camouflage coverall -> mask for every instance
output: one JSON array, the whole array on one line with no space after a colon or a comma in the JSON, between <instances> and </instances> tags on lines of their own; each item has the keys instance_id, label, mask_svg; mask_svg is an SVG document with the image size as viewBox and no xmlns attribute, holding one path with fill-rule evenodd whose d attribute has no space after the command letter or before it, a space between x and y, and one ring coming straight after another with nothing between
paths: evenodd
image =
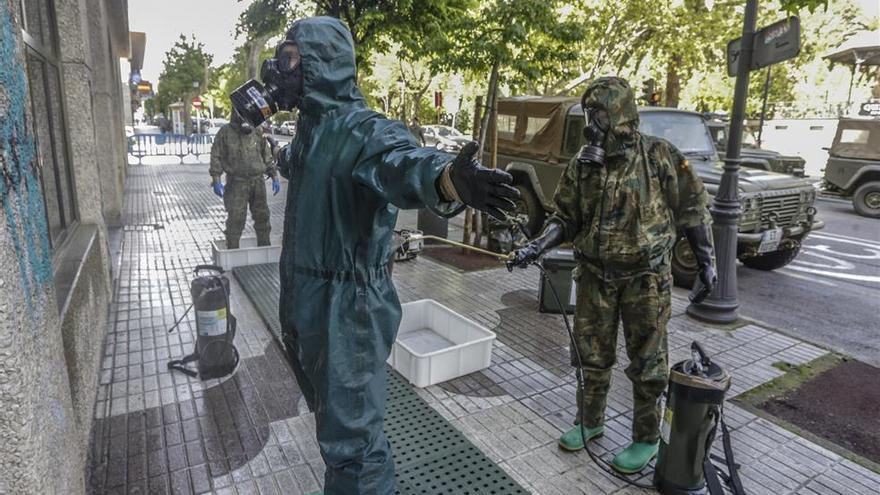
<instances>
[{"instance_id":1,"label":"camouflage coverall","mask_svg":"<svg viewBox=\"0 0 880 495\"><path fill-rule=\"evenodd\" d=\"M668 141L638 133L638 115L632 91L626 82L617 78L600 78L590 85L587 105L607 109L611 120L611 129L606 145L606 166L579 165L575 156L568 166L554 196L556 212L550 220L562 225L566 242L573 242L578 264L574 273L577 289L575 317L575 337L583 364L584 394L578 397L579 416L583 410L584 426L595 427L603 424L607 395L616 354L618 324L622 320L629 364L625 371L632 383L634 400L633 437L634 442L656 442L659 434L659 397L665 388L668 374L666 326L670 317L671 251L681 229L709 223L708 197L702 183L681 153ZM573 351L573 365L577 365Z\"/></svg>"},{"instance_id":2,"label":"camouflage coverall","mask_svg":"<svg viewBox=\"0 0 880 495\"><path fill-rule=\"evenodd\" d=\"M215 137L211 152L210 174L213 181L219 181L221 174L226 173L226 181L223 199L227 215L225 235L228 249L237 249L242 232L244 228L249 204L259 246L269 245L270 224L265 181L265 174L275 178L276 172L269 146L260 129L255 129L247 134L239 132L232 125L224 125Z\"/></svg>"}]
</instances>

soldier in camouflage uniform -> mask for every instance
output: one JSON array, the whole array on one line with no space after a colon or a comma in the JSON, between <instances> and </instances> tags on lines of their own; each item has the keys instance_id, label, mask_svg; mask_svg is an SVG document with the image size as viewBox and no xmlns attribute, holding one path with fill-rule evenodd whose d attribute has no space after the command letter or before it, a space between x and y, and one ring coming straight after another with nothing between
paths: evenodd
<instances>
[{"instance_id":1,"label":"soldier in camouflage uniform","mask_svg":"<svg viewBox=\"0 0 880 495\"><path fill-rule=\"evenodd\" d=\"M210 173L215 194L223 198L227 216L225 233L227 249L238 249L241 235L245 225L249 204L259 247L270 245L270 218L264 181L264 174L272 179L273 194L280 192L280 184L269 145L261 129L255 129L234 113L230 123L222 127L215 137L211 152ZM221 183L221 176L226 173L226 184Z\"/></svg>"},{"instance_id":2,"label":"soldier in camouflage uniform","mask_svg":"<svg viewBox=\"0 0 880 495\"><path fill-rule=\"evenodd\" d=\"M639 119L632 90L625 80L607 76L591 83L584 96L584 112L588 122L585 135L604 151L604 164L584 159L584 154L571 160L554 196L555 210L541 236L516 252L515 265L524 266L537 259L541 252L564 242L572 242L578 263L573 275L577 284L574 332L585 384L577 399L584 437L577 425L560 438L560 447L572 451L583 449L583 438L591 439L603 434L604 413L616 352L618 325L622 320L629 364L625 371L633 386L634 405L632 435L633 443L616 456L612 464L619 472L640 472L657 453L660 415L659 398L666 386L668 373L666 325L670 317L671 249L682 232L687 238L700 264L700 279L710 291L715 282L707 194L700 179L681 153L666 140L638 133ZM573 348L572 359L574 366L579 364Z\"/></svg>"}]
</instances>

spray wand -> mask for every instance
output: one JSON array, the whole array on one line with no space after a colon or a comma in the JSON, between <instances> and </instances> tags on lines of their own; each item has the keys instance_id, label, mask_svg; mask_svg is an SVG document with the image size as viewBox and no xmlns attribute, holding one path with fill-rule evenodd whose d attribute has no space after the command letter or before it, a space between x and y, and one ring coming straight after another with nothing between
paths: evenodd
<instances>
[{"instance_id":1,"label":"spray wand","mask_svg":"<svg viewBox=\"0 0 880 495\"><path fill-rule=\"evenodd\" d=\"M547 283L558 307L562 310L562 314L565 325L578 365L575 372L578 389L583 395L583 377L582 373L583 363L578 347L575 340L572 327L555 287L549 278L544 267L534 261L527 264L532 265L539 269L543 278ZM437 236L412 233L407 240L432 240L476 252L493 257L505 263L509 271L514 269L515 252L505 254L497 253L467 244L454 241ZM639 483L620 474L613 469L608 462L600 457L590 449L584 431L583 409L581 406L579 421L581 435L584 448L594 463L608 474L635 487L651 490L655 488L653 484ZM505 221L514 226L526 239L530 237L519 219L513 216L505 214Z\"/></svg>"}]
</instances>

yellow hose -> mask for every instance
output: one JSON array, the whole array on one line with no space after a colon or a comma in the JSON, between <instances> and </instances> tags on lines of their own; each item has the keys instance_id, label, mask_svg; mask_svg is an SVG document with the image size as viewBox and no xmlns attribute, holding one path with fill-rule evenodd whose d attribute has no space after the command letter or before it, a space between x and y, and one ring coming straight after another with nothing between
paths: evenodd
<instances>
[{"instance_id":1,"label":"yellow hose","mask_svg":"<svg viewBox=\"0 0 880 495\"><path fill-rule=\"evenodd\" d=\"M514 259L514 253L502 254L493 252L477 247L443 238L431 235L412 234L406 240L434 240L443 243L477 252L486 255L496 258L502 261L510 261Z\"/></svg>"}]
</instances>

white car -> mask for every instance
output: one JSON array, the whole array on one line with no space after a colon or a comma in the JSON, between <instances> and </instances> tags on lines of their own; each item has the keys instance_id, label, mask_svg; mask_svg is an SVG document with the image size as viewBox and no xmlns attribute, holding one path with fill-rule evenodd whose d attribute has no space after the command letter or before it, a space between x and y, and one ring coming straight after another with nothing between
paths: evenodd
<instances>
[{"instance_id":1,"label":"white car","mask_svg":"<svg viewBox=\"0 0 880 495\"><path fill-rule=\"evenodd\" d=\"M452 127L443 125L429 125L422 127L425 138L425 146L432 146L444 151L455 152L459 151L464 145L473 139Z\"/></svg>"},{"instance_id":2,"label":"white car","mask_svg":"<svg viewBox=\"0 0 880 495\"><path fill-rule=\"evenodd\" d=\"M281 124L279 129L279 133L291 136L295 134L296 125L296 121L286 121Z\"/></svg>"}]
</instances>

